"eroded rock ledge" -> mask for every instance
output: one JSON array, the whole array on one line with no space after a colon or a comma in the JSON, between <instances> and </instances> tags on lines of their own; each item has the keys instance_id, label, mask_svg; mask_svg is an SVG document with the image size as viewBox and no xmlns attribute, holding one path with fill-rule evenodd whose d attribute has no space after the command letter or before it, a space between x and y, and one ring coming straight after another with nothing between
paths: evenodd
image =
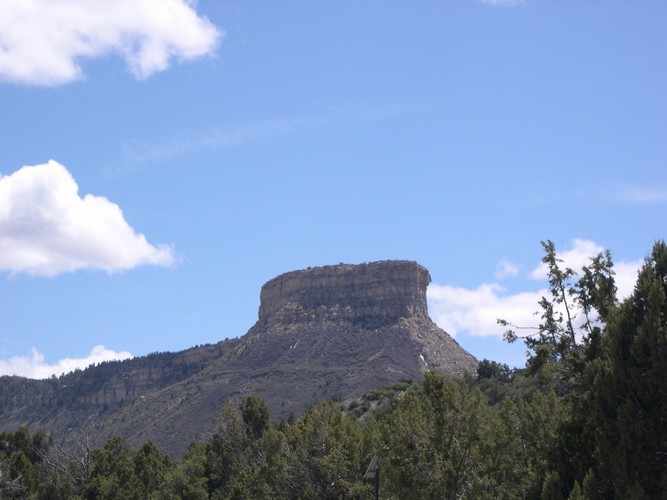
<instances>
[{"instance_id":1,"label":"eroded rock ledge","mask_svg":"<svg viewBox=\"0 0 667 500\"><path fill-rule=\"evenodd\" d=\"M353 265L345 264L312 268L285 273L267 282L262 288L260 296L259 323L266 325L277 322L298 322L322 320L344 320L352 323L378 326L396 321L400 318L428 318L426 289L431 279L428 270L415 262L396 260Z\"/></svg>"}]
</instances>

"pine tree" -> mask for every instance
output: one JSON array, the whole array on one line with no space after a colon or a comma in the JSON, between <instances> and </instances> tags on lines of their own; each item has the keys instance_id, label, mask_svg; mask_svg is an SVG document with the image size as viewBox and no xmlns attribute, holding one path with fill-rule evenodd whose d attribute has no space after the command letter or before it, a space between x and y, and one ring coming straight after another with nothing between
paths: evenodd
<instances>
[{"instance_id":1,"label":"pine tree","mask_svg":"<svg viewBox=\"0 0 667 500\"><path fill-rule=\"evenodd\" d=\"M607 326L603 347L603 356L591 364L587 372L587 382L590 386L589 412L591 417L589 428L595 437L596 457L599 461L598 477L603 492L621 498L664 498L667 493L667 244L657 241L639 273L634 292L620 307Z\"/></svg>"},{"instance_id":2,"label":"pine tree","mask_svg":"<svg viewBox=\"0 0 667 500\"><path fill-rule=\"evenodd\" d=\"M504 335L505 341L512 342L522 338L529 352L528 369L530 374L539 374L549 383L558 385L561 392L571 390L572 386L578 384L586 360L593 351L590 345L597 346L602 326L616 307L616 289L611 255L607 250L592 258L590 264L582 268L581 277L577 280L578 273L568 267L563 267L563 261L557 257L554 243L549 240L541 242L545 254L542 259L548 270L549 294L542 297L538 304L540 309L536 314L541 320L537 326L517 326L504 319L498 319L498 323L508 328ZM532 332L521 336L519 330ZM579 314L583 315L583 321L577 320Z\"/></svg>"}]
</instances>

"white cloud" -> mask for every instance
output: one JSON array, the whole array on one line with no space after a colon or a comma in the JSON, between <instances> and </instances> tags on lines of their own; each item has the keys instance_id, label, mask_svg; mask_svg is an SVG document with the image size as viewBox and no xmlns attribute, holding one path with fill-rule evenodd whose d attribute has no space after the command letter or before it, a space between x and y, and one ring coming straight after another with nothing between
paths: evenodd
<instances>
[{"instance_id":1,"label":"white cloud","mask_svg":"<svg viewBox=\"0 0 667 500\"><path fill-rule=\"evenodd\" d=\"M0 0L0 78L15 82L39 85L59 85L83 78L80 60L98 58L115 52L124 58L131 73L140 80L168 68L173 60L187 60L213 53L222 34L210 21L196 14L192 0L60 0L56 2L51 0Z\"/></svg>"},{"instance_id":2,"label":"white cloud","mask_svg":"<svg viewBox=\"0 0 667 500\"><path fill-rule=\"evenodd\" d=\"M548 290L543 287L537 290L510 294L507 289L496 283L486 283L474 289L435 284L430 285L427 291L430 313L434 321L452 336L463 332L475 336L494 336L501 337L506 329L497 324L497 319L502 318L520 326L528 327L537 326L539 319L535 314L539 307L538 303L542 296L548 296ZM557 251L556 257L564 260L563 265L577 271L590 263L590 259L604 249L590 240L574 239L570 248L564 251ZM626 298L632 293L642 261L618 262L614 264L615 276L619 299ZM547 274L546 266L540 263L528 274L531 279L545 282Z\"/></svg>"},{"instance_id":3,"label":"white cloud","mask_svg":"<svg viewBox=\"0 0 667 500\"><path fill-rule=\"evenodd\" d=\"M52 160L46 164L24 167L8 176L0 177L0 271L21 272L35 275L50 276L80 269L100 269L110 272L130 269L143 264L167 266L173 264L175 259L171 249L166 246L155 247L148 242L143 234L138 234L127 224L119 207L105 198L88 194L80 199L77 184L65 167Z\"/></svg>"},{"instance_id":4,"label":"white cloud","mask_svg":"<svg viewBox=\"0 0 667 500\"><path fill-rule=\"evenodd\" d=\"M615 276L615 281L617 288L617 297L621 300L630 296L634 290L638 273L643 263L642 259L637 261L629 262L619 262L614 264Z\"/></svg>"},{"instance_id":5,"label":"white cloud","mask_svg":"<svg viewBox=\"0 0 667 500\"><path fill-rule=\"evenodd\" d=\"M496 269L495 274L496 279L504 279L504 278L517 276L519 273L519 268L513 263L506 259L502 259L497 265Z\"/></svg>"},{"instance_id":6,"label":"white cloud","mask_svg":"<svg viewBox=\"0 0 667 500\"><path fill-rule=\"evenodd\" d=\"M494 283L480 285L477 289L469 289L445 285L431 284L427 291L430 313L434 321L442 328L452 336L462 332L477 336L502 336L504 328L497 324L497 318L503 318L520 325L531 325L535 323L534 312L537 307L537 303L546 290L513 294L507 294L506 289Z\"/></svg>"},{"instance_id":7,"label":"white cloud","mask_svg":"<svg viewBox=\"0 0 667 500\"><path fill-rule=\"evenodd\" d=\"M31 356L18 356L12 357L7 360L0 360L0 375L15 375L35 379L42 379L51 377L53 375L59 376L65 373L71 372L77 369L83 369L93 364L97 364L106 361L128 359L134 357L127 351L118 352L108 349L102 345L98 345L93 348L88 356L84 358L65 358L60 360L54 364L48 364L45 360L44 356L36 349L32 348Z\"/></svg>"}]
</instances>

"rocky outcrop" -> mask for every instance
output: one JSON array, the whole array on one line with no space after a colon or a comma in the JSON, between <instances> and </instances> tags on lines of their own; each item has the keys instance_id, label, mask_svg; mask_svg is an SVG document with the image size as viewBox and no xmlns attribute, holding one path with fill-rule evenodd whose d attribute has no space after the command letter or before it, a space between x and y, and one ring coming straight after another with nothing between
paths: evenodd
<instances>
[{"instance_id":1,"label":"rocky outcrop","mask_svg":"<svg viewBox=\"0 0 667 500\"><path fill-rule=\"evenodd\" d=\"M262 287L260 296L259 323L267 326L276 321L294 323L318 320L341 320L368 326L383 326L404 317L428 318L426 289L430 281L429 272L419 264L409 261L381 261L366 264L354 265L344 264L314 268L286 273L271 280Z\"/></svg>"},{"instance_id":2,"label":"rocky outcrop","mask_svg":"<svg viewBox=\"0 0 667 500\"><path fill-rule=\"evenodd\" d=\"M403 379L418 380L426 369L435 369L450 377L475 372L478 361L428 317L426 290L431 278L426 268L412 261L382 261L356 265L343 264L312 268L286 273L271 280L262 287L257 321L238 346L233 358L219 364L220 373L230 374L230 370L244 371L248 366L265 374L265 379L240 380L243 391L262 395L277 416L300 413L304 407L319 398L356 397L381 385L391 384ZM272 378L281 379L280 383L266 382Z\"/></svg>"}]
</instances>

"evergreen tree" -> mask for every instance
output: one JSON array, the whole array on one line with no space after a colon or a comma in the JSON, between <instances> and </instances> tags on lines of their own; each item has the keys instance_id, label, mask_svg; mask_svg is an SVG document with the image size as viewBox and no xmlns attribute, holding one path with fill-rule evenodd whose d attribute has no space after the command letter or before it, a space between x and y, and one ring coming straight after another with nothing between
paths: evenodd
<instances>
[{"instance_id":1,"label":"evergreen tree","mask_svg":"<svg viewBox=\"0 0 667 500\"><path fill-rule=\"evenodd\" d=\"M590 264L581 268L582 276L576 281L577 272L568 267L562 268L562 260L557 257L554 243L549 240L541 242L545 253L542 259L548 270L549 294L538 302L540 322L538 326L517 326L504 319L498 319L498 323L508 328L503 337L510 343L522 338L529 352L528 373L539 375L543 381L563 392L568 392L579 383L585 362L592 351L591 344L597 345L601 330L616 306L616 290L611 253L605 251L592 258ZM525 335L519 335L519 331L534 331ZM578 320L579 313L584 315L583 321Z\"/></svg>"},{"instance_id":2,"label":"evergreen tree","mask_svg":"<svg viewBox=\"0 0 667 500\"><path fill-rule=\"evenodd\" d=\"M240 408L247 436L252 440L260 438L265 431L270 427L269 411L264 400L257 396L251 395L240 404Z\"/></svg>"},{"instance_id":3,"label":"evergreen tree","mask_svg":"<svg viewBox=\"0 0 667 500\"><path fill-rule=\"evenodd\" d=\"M585 372L604 355L603 343L607 326L618 310L612 258L609 251L601 252L582 268L580 278L571 268L562 268L562 261L558 258L552 241L541 242L545 253L542 261L548 270L549 295L539 301L541 323L534 328L535 332L521 337L517 333L519 328L504 319L498 322L509 327L504 337L511 343L522 337L529 351L528 374L536 377L543 390L555 389L561 397L565 410L560 414L554 439L550 441L550 449L539 448L538 456L546 456L547 464L542 492L543 496L552 497L559 491L564 499L578 485L582 484L586 472L595 466L593 435L594 429L590 422L589 385L586 381L591 377Z\"/></svg>"},{"instance_id":4,"label":"evergreen tree","mask_svg":"<svg viewBox=\"0 0 667 500\"><path fill-rule=\"evenodd\" d=\"M420 389L405 393L384 419L383 436L385 446L381 479L383 491L387 491L390 498L461 498L467 496L474 498L493 498L492 491L500 484L489 476L499 449L496 444L501 442L502 428L490 412L486 398L469 380L445 380L441 374L429 370L424 376Z\"/></svg>"},{"instance_id":5,"label":"evergreen tree","mask_svg":"<svg viewBox=\"0 0 667 500\"><path fill-rule=\"evenodd\" d=\"M82 495L86 499L104 500L119 499L141 499L139 483L136 476L131 456L131 451L122 437L113 437L107 441L103 448L94 450L92 454L91 475Z\"/></svg>"},{"instance_id":6,"label":"evergreen tree","mask_svg":"<svg viewBox=\"0 0 667 500\"><path fill-rule=\"evenodd\" d=\"M152 441L146 441L139 449L133 458L134 471L137 478L138 492L141 498L150 498L155 496L158 492L164 488L165 479L170 466L168 457L160 452Z\"/></svg>"},{"instance_id":7,"label":"evergreen tree","mask_svg":"<svg viewBox=\"0 0 667 500\"><path fill-rule=\"evenodd\" d=\"M371 485L362 481L363 473L375 450L364 449L364 443L361 428L357 422L343 415L342 411L331 402L319 401L312 406L289 428L288 437L289 443L299 463L296 480L300 491L298 496L326 499L351 498L368 498L372 493Z\"/></svg>"},{"instance_id":8,"label":"evergreen tree","mask_svg":"<svg viewBox=\"0 0 667 500\"><path fill-rule=\"evenodd\" d=\"M170 468L165 477L165 486L161 491L158 497L162 500L207 500L214 497L209 495L206 485L206 477L205 470L206 454L204 446L200 444L193 443L189 447L181 461Z\"/></svg>"},{"instance_id":9,"label":"evergreen tree","mask_svg":"<svg viewBox=\"0 0 667 500\"><path fill-rule=\"evenodd\" d=\"M602 355L588 368L587 379L590 389L587 409L590 415L589 430L593 435L596 448L595 457L599 462L597 474L600 492L620 498L664 498L667 494L667 245L662 241L656 243L639 273L634 292L620 307L607 326Z\"/></svg>"}]
</instances>

